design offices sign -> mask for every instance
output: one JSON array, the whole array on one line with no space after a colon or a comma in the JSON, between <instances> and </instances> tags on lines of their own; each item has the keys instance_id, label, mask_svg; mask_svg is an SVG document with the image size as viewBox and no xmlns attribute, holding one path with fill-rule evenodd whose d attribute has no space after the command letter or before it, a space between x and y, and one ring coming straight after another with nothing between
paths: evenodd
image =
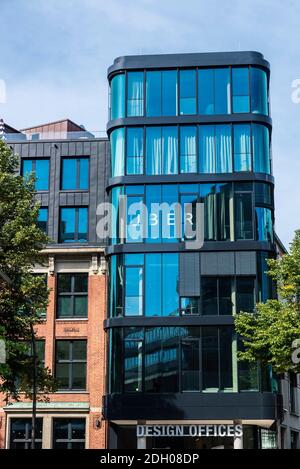
<instances>
[{"instance_id":1,"label":"design offices sign","mask_svg":"<svg viewBox=\"0 0 300 469\"><path fill-rule=\"evenodd\" d=\"M152 437L243 437L243 426L238 424L236 425L214 424L206 425L198 425L137 425L137 438Z\"/></svg>"}]
</instances>

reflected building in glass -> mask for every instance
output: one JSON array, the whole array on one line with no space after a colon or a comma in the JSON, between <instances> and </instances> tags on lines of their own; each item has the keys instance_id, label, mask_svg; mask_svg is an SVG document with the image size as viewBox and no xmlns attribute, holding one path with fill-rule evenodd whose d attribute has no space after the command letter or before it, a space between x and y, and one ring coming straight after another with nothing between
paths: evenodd
<instances>
[{"instance_id":1,"label":"reflected building in glass","mask_svg":"<svg viewBox=\"0 0 300 469\"><path fill-rule=\"evenodd\" d=\"M105 323L109 345L107 394L105 398L105 417L109 422L109 448L165 448L258 447L274 444L273 424L277 418L277 386L271 370L237 361L237 352L242 346L234 330L234 316L241 311L253 311L255 303L273 297L272 284L266 275L266 261L276 255L274 243L274 180L272 174L271 143L272 123L269 113L269 64L260 53L253 52L190 54L118 57L108 70L110 93L110 117L107 128L111 146L111 177L106 188L114 208L111 244L107 250L109 265L108 318ZM146 425L239 424L243 425L243 437L164 438L149 434L146 438L137 438L136 427ZM192 206L193 226L198 224L195 207L198 202L204 205L204 246L200 249L187 248L186 224L191 221L185 214L186 204ZM160 203L181 204L181 235L170 225L167 234L164 229L167 222L178 216L172 208L157 212L153 229L152 206ZM121 196L127 196L127 225L124 236L120 236L119 216Z\"/></svg>"}]
</instances>

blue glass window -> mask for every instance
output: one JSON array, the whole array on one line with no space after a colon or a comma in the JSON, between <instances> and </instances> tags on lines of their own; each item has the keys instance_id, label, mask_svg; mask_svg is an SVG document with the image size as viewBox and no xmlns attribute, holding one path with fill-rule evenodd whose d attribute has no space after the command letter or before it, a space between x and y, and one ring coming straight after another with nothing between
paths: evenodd
<instances>
[{"instance_id":1,"label":"blue glass window","mask_svg":"<svg viewBox=\"0 0 300 469\"><path fill-rule=\"evenodd\" d=\"M157 71L151 71L146 73L146 116L162 116L162 105L161 72Z\"/></svg>"},{"instance_id":2,"label":"blue glass window","mask_svg":"<svg viewBox=\"0 0 300 469\"><path fill-rule=\"evenodd\" d=\"M181 70L180 73L180 115L191 115L196 114L196 70Z\"/></svg>"},{"instance_id":3,"label":"blue glass window","mask_svg":"<svg viewBox=\"0 0 300 469\"><path fill-rule=\"evenodd\" d=\"M35 187L36 191L45 191L49 190L49 159L23 159L22 164L22 174L25 178L29 176L33 172L36 179L35 182Z\"/></svg>"},{"instance_id":4,"label":"blue glass window","mask_svg":"<svg viewBox=\"0 0 300 469\"><path fill-rule=\"evenodd\" d=\"M84 208L61 208L60 213L60 242L66 243L77 242L75 243L87 242L88 234L88 210L85 206Z\"/></svg>"},{"instance_id":5,"label":"blue glass window","mask_svg":"<svg viewBox=\"0 0 300 469\"><path fill-rule=\"evenodd\" d=\"M210 126L206 125L199 127L199 133L200 173L205 173L209 174L216 173L228 173L232 171L232 150L231 125L224 125Z\"/></svg>"},{"instance_id":6,"label":"blue glass window","mask_svg":"<svg viewBox=\"0 0 300 469\"><path fill-rule=\"evenodd\" d=\"M196 126L185 126L180 128L180 173L197 173L197 157L196 134L197 130Z\"/></svg>"},{"instance_id":7,"label":"blue glass window","mask_svg":"<svg viewBox=\"0 0 300 469\"><path fill-rule=\"evenodd\" d=\"M162 74L162 116L173 116L177 114L177 71L163 71Z\"/></svg>"},{"instance_id":8,"label":"blue glass window","mask_svg":"<svg viewBox=\"0 0 300 469\"><path fill-rule=\"evenodd\" d=\"M204 223L205 241L223 241L230 240L230 212L229 207L231 192L231 184L202 184L200 187L201 202L204 203Z\"/></svg>"},{"instance_id":9,"label":"blue glass window","mask_svg":"<svg viewBox=\"0 0 300 469\"><path fill-rule=\"evenodd\" d=\"M117 74L111 81L111 119L115 119L125 117L125 74Z\"/></svg>"},{"instance_id":10,"label":"blue glass window","mask_svg":"<svg viewBox=\"0 0 300 469\"><path fill-rule=\"evenodd\" d=\"M253 151L254 171L257 172L270 174L271 169L270 166L270 137L268 128L262 125L258 124L252 124L252 129Z\"/></svg>"},{"instance_id":11,"label":"blue glass window","mask_svg":"<svg viewBox=\"0 0 300 469\"><path fill-rule=\"evenodd\" d=\"M126 171L128 175L143 174L144 156L143 130L144 128L127 128L127 148Z\"/></svg>"},{"instance_id":12,"label":"blue glass window","mask_svg":"<svg viewBox=\"0 0 300 469\"><path fill-rule=\"evenodd\" d=\"M120 176L124 176L125 158L125 128L118 128L112 132L110 137L111 147L111 169L112 177Z\"/></svg>"},{"instance_id":13,"label":"blue glass window","mask_svg":"<svg viewBox=\"0 0 300 469\"><path fill-rule=\"evenodd\" d=\"M235 240L244 240L253 239L253 212L252 193L235 193L234 201L235 207Z\"/></svg>"},{"instance_id":14,"label":"blue glass window","mask_svg":"<svg viewBox=\"0 0 300 469\"><path fill-rule=\"evenodd\" d=\"M273 221L272 210L267 208L261 207L256 207L256 227L257 233L256 237L258 241L267 241L272 243L274 239L273 238Z\"/></svg>"},{"instance_id":15,"label":"blue glass window","mask_svg":"<svg viewBox=\"0 0 300 469\"><path fill-rule=\"evenodd\" d=\"M145 313L146 316L162 316L162 304L161 300L162 292L162 283L161 260L161 254L146 254L146 290Z\"/></svg>"},{"instance_id":16,"label":"blue glass window","mask_svg":"<svg viewBox=\"0 0 300 469\"><path fill-rule=\"evenodd\" d=\"M251 154L251 128L250 124L239 124L234 126L234 168L235 172L248 171L252 171Z\"/></svg>"},{"instance_id":17,"label":"blue glass window","mask_svg":"<svg viewBox=\"0 0 300 469\"><path fill-rule=\"evenodd\" d=\"M179 279L178 254L162 254L162 288L163 292L162 305L162 310L163 316L177 316L179 313L179 297L178 295L179 285L178 286Z\"/></svg>"},{"instance_id":18,"label":"blue glass window","mask_svg":"<svg viewBox=\"0 0 300 469\"><path fill-rule=\"evenodd\" d=\"M256 113L261 114L268 115L268 80L266 72L264 70L257 68L253 67L249 70L251 70L251 107L252 113Z\"/></svg>"},{"instance_id":19,"label":"blue glass window","mask_svg":"<svg viewBox=\"0 0 300 469\"><path fill-rule=\"evenodd\" d=\"M230 113L230 72L229 68L222 68L218 69L207 69L199 70L198 75L198 92L199 108L198 110L199 114L209 115L216 114L226 114Z\"/></svg>"},{"instance_id":20,"label":"blue glass window","mask_svg":"<svg viewBox=\"0 0 300 469\"><path fill-rule=\"evenodd\" d=\"M127 192L127 229L126 242L131 243L143 242L143 205L144 197L140 195L130 195L129 196Z\"/></svg>"},{"instance_id":21,"label":"blue glass window","mask_svg":"<svg viewBox=\"0 0 300 469\"><path fill-rule=\"evenodd\" d=\"M177 71L151 71L146 73L146 94L147 98L146 103L146 112L147 116L167 116L176 115L177 107Z\"/></svg>"},{"instance_id":22,"label":"blue glass window","mask_svg":"<svg viewBox=\"0 0 300 469\"><path fill-rule=\"evenodd\" d=\"M143 314L143 267L139 266L126 266L125 275L125 316L139 316Z\"/></svg>"},{"instance_id":23,"label":"blue glass window","mask_svg":"<svg viewBox=\"0 0 300 469\"><path fill-rule=\"evenodd\" d=\"M138 116L143 116L144 112L144 72L128 72L127 77L127 116L131 117Z\"/></svg>"},{"instance_id":24,"label":"blue glass window","mask_svg":"<svg viewBox=\"0 0 300 469\"><path fill-rule=\"evenodd\" d=\"M87 190L89 186L89 158L62 158L62 177L61 190Z\"/></svg>"},{"instance_id":25,"label":"blue glass window","mask_svg":"<svg viewBox=\"0 0 300 469\"><path fill-rule=\"evenodd\" d=\"M37 224L38 228L47 233L48 217L48 208L40 208L39 211L38 219Z\"/></svg>"},{"instance_id":26,"label":"blue glass window","mask_svg":"<svg viewBox=\"0 0 300 469\"><path fill-rule=\"evenodd\" d=\"M148 127L146 130L146 171L148 175L171 174L178 174L178 131L176 126L166 126L164 127Z\"/></svg>"},{"instance_id":27,"label":"blue glass window","mask_svg":"<svg viewBox=\"0 0 300 469\"><path fill-rule=\"evenodd\" d=\"M249 68L232 68L232 90L233 112L236 113L250 113L249 84Z\"/></svg>"}]
</instances>

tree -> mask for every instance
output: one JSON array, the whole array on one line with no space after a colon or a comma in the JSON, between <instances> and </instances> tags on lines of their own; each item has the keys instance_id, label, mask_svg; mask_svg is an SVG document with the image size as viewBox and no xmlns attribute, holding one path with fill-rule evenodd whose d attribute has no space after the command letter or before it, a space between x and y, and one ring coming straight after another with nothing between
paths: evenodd
<instances>
[{"instance_id":1,"label":"tree","mask_svg":"<svg viewBox=\"0 0 300 469\"><path fill-rule=\"evenodd\" d=\"M0 339L5 342L6 350L6 363L0 365L0 391L6 395L7 402L11 399L18 400L21 392L35 404L37 391L39 399L44 400L46 394L55 390L55 383L51 376L50 371L43 366L34 352L35 346L35 337L34 326L41 321L40 312L47 307L49 292L44 278L33 274L32 269L36 263L43 264L43 259L41 251L49 240L43 231L37 226L39 207L35 200L34 177L24 178L17 173L19 162L18 158L4 142L0 140L0 270L1 274L0 279Z\"/></svg>"},{"instance_id":2,"label":"tree","mask_svg":"<svg viewBox=\"0 0 300 469\"><path fill-rule=\"evenodd\" d=\"M291 245L290 252L277 259L268 260L268 274L273 280L277 288L277 299L269 300L265 303L258 303L254 313L241 313L235 317L236 330L241 337L245 350L239 353L239 358L251 362L260 362L267 365L271 365L274 371L278 374L288 372L300 373L300 250L300 230L298 230Z\"/></svg>"}]
</instances>

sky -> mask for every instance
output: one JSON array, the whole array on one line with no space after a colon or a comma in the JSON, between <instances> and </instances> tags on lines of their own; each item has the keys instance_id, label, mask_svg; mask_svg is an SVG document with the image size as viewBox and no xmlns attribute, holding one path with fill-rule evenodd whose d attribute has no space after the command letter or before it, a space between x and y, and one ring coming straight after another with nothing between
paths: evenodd
<instances>
[{"instance_id":1,"label":"sky","mask_svg":"<svg viewBox=\"0 0 300 469\"><path fill-rule=\"evenodd\" d=\"M106 127L108 103L106 73L114 58L123 55L231 51L255 50L261 52L271 64L271 96L273 127L273 162L276 187L276 232L287 247L292 240L294 231L300 227L300 160L299 156L300 124L300 104L292 101L292 83L300 77L300 0L202 0L0 0L0 24L1 44L0 67L0 85L4 83L6 90L6 102L0 102L0 117L13 127L22 128L68 117L91 131L103 131Z\"/></svg>"}]
</instances>

